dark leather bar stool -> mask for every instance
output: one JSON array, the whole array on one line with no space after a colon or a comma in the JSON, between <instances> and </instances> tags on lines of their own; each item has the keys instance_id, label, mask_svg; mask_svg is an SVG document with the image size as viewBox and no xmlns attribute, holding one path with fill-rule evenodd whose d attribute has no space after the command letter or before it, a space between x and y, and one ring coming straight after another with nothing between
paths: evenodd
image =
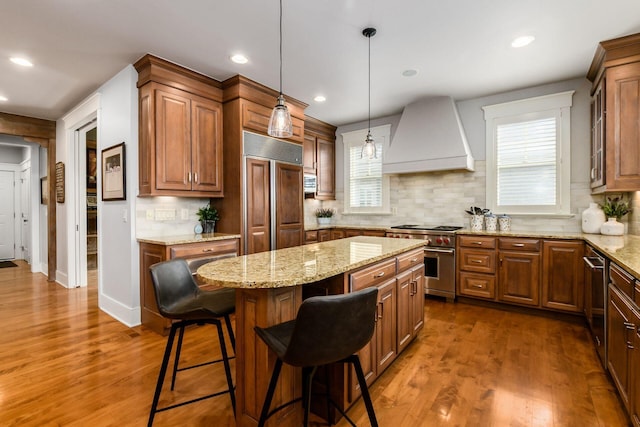
<instances>
[{"instance_id":1,"label":"dark leather bar stool","mask_svg":"<svg viewBox=\"0 0 640 427\"><path fill-rule=\"evenodd\" d=\"M312 379L318 367L337 362L353 364L360 387L371 425L378 426L368 389L357 352L369 342L374 332L378 289L374 287L347 294L311 297L303 301L299 309L296 319L266 328L254 328L257 334L277 356L273 372L262 409L258 426L263 427L267 419L278 411L298 401L303 400L304 416L304 427L308 426ZM270 411L272 400L283 363L302 368L303 380L303 396ZM329 397L329 390L327 389L327 402L333 406L354 426L352 421Z\"/></svg>"},{"instance_id":2,"label":"dark leather bar stool","mask_svg":"<svg viewBox=\"0 0 640 427\"><path fill-rule=\"evenodd\" d=\"M157 303L160 314L167 318L176 320L172 324L165 350L149 417L148 426L152 425L156 413L224 394L229 393L234 413L235 413L235 394L229 361L223 332L221 318L225 322L232 345L235 351L235 338L231 325L229 315L235 311L235 289L225 289L214 291L201 291L193 278L186 261L181 259L175 259L152 265L150 270ZM228 386L225 390L187 401L162 408L158 408L158 404L174 342L175 336L179 330L179 334L174 363L171 388L173 391L177 372L215 363L223 362ZM178 367L185 327L194 324L216 324L222 359L182 368Z\"/></svg>"}]
</instances>

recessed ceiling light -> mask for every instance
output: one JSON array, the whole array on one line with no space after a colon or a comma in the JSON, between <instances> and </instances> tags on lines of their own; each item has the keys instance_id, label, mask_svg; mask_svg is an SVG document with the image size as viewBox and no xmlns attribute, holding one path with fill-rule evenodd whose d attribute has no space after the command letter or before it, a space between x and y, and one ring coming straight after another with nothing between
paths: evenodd
<instances>
[{"instance_id":1,"label":"recessed ceiling light","mask_svg":"<svg viewBox=\"0 0 640 427\"><path fill-rule=\"evenodd\" d=\"M4 96L0 95L0 102L4 102L8 101L8 98Z\"/></svg>"},{"instance_id":2,"label":"recessed ceiling light","mask_svg":"<svg viewBox=\"0 0 640 427\"><path fill-rule=\"evenodd\" d=\"M532 36L522 36L514 39L511 44L512 47L517 48L526 46L533 42L536 38Z\"/></svg>"},{"instance_id":3,"label":"recessed ceiling light","mask_svg":"<svg viewBox=\"0 0 640 427\"><path fill-rule=\"evenodd\" d=\"M326 97L322 95L318 95L314 97L314 101L319 102L324 102L326 101Z\"/></svg>"},{"instance_id":4,"label":"recessed ceiling light","mask_svg":"<svg viewBox=\"0 0 640 427\"><path fill-rule=\"evenodd\" d=\"M19 65L27 67L32 67L33 65L34 64L25 58L17 57L11 57L10 60L12 62L18 65Z\"/></svg>"},{"instance_id":5,"label":"recessed ceiling light","mask_svg":"<svg viewBox=\"0 0 640 427\"><path fill-rule=\"evenodd\" d=\"M248 62L248 58L245 56L241 54L236 54L232 56L231 57L232 62L239 64L244 64Z\"/></svg>"},{"instance_id":6,"label":"recessed ceiling light","mask_svg":"<svg viewBox=\"0 0 640 427\"><path fill-rule=\"evenodd\" d=\"M402 72L402 75L406 77L410 77L415 76L418 72L417 70L413 69L407 69Z\"/></svg>"}]
</instances>

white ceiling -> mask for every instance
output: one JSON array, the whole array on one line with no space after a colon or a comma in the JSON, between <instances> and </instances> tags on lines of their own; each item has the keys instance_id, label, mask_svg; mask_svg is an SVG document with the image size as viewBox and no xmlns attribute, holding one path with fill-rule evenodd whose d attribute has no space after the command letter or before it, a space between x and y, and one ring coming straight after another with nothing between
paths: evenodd
<instances>
[{"instance_id":1,"label":"white ceiling","mask_svg":"<svg viewBox=\"0 0 640 427\"><path fill-rule=\"evenodd\" d=\"M344 0L340 1L284 0L284 93L309 104L306 114L337 125L359 121L367 118L367 40L360 31L370 25L379 31L371 40L372 118L400 112L403 106L424 96L450 95L457 101L586 75L598 42L640 31L640 0L468 0L446 1L420 0ZM278 0L2 0L0 19L0 94L10 99L0 103L0 111L56 120L116 73L148 52L221 80L239 73L277 90L278 86ZM514 36L533 34L537 40L527 48L514 49L509 46ZM36 64L31 68L20 68L7 60L14 55L26 56ZM249 64L236 65L228 58L239 51L249 57ZM320 92L328 98L322 105L312 100ZM419 70L415 77L402 77L405 69Z\"/></svg>"}]
</instances>

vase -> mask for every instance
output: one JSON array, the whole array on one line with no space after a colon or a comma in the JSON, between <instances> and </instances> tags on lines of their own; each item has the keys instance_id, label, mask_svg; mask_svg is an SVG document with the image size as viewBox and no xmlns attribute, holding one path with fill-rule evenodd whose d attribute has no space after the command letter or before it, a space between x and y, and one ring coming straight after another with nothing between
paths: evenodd
<instances>
[{"instance_id":1,"label":"vase","mask_svg":"<svg viewBox=\"0 0 640 427\"><path fill-rule=\"evenodd\" d=\"M605 215L602 209L598 205L597 203L590 203L590 206L582 212L582 232L587 233L596 234L601 232L601 227L605 222Z\"/></svg>"},{"instance_id":2,"label":"vase","mask_svg":"<svg viewBox=\"0 0 640 427\"><path fill-rule=\"evenodd\" d=\"M499 225L500 231L504 231L506 232L510 231L511 227L511 219L509 216L503 215L498 218Z\"/></svg>"},{"instance_id":3,"label":"vase","mask_svg":"<svg viewBox=\"0 0 640 427\"><path fill-rule=\"evenodd\" d=\"M213 233L214 231L215 225L215 221L201 221L202 229L204 230L201 232L206 233Z\"/></svg>"},{"instance_id":4,"label":"vase","mask_svg":"<svg viewBox=\"0 0 640 427\"><path fill-rule=\"evenodd\" d=\"M470 225L471 231L481 231L483 230L484 220L484 216L482 215L472 215L470 218Z\"/></svg>"},{"instance_id":5,"label":"vase","mask_svg":"<svg viewBox=\"0 0 640 427\"><path fill-rule=\"evenodd\" d=\"M496 231L497 229L497 217L493 216L486 216L485 219L485 227L486 231Z\"/></svg>"},{"instance_id":6,"label":"vase","mask_svg":"<svg viewBox=\"0 0 640 427\"><path fill-rule=\"evenodd\" d=\"M329 225L331 222L331 218L329 217L317 217L318 226L319 225Z\"/></svg>"},{"instance_id":7,"label":"vase","mask_svg":"<svg viewBox=\"0 0 640 427\"><path fill-rule=\"evenodd\" d=\"M606 235L618 236L624 234L624 224L618 222L616 218L608 218L607 222L603 223L600 230L601 234Z\"/></svg>"}]
</instances>

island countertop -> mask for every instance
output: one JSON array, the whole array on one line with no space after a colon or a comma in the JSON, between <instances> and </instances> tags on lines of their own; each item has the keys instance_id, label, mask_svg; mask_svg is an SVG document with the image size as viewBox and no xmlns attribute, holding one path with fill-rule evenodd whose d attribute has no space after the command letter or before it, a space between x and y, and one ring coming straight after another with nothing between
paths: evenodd
<instances>
[{"instance_id":1,"label":"island countertop","mask_svg":"<svg viewBox=\"0 0 640 427\"><path fill-rule=\"evenodd\" d=\"M294 286L311 283L371 264L378 261L424 246L424 241L415 239L397 239L381 237L358 236L350 238L324 242L225 259L201 266L197 271L197 275L206 283L219 286L242 288L274 288Z\"/></svg>"},{"instance_id":2,"label":"island countertop","mask_svg":"<svg viewBox=\"0 0 640 427\"><path fill-rule=\"evenodd\" d=\"M141 243L148 243L168 246L180 244L186 244L221 240L236 239L240 238L240 234L228 234L215 232L217 233L188 234L178 235L161 235L137 237L137 241Z\"/></svg>"}]
</instances>

